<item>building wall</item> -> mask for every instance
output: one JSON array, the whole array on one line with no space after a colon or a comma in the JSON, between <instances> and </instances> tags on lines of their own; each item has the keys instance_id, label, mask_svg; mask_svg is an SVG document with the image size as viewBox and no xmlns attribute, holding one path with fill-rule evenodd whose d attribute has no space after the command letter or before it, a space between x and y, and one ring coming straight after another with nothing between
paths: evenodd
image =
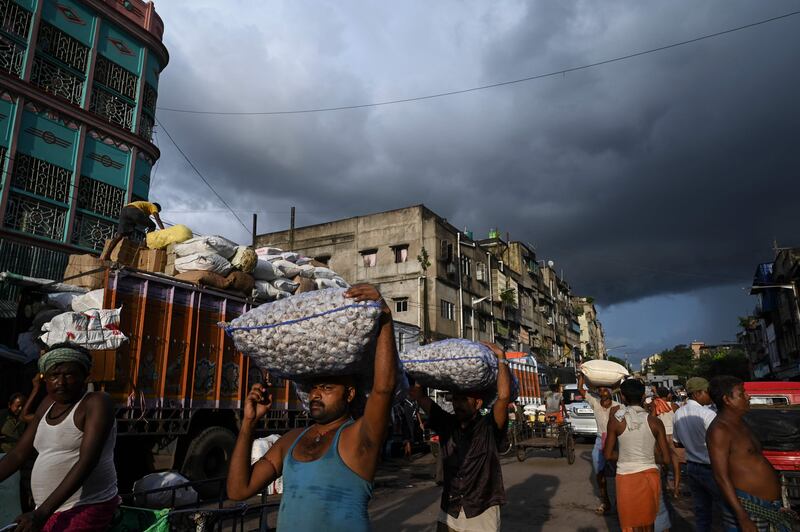
<instances>
[{"instance_id":1,"label":"building wall","mask_svg":"<svg viewBox=\"0 0 800 532\"><path fill-rule=\"evenodd\" d=\"M151 139L157 96L159 75L169 58L161 41L163 24L150 3L134 0L125 3L99 0L0 0L0 152L3 172L0 181L0 240L38 247L55 255L99 250L114 231L120 208L129 201L148 198L150 171L160 154ZM16 272L31 274L40 267L17 256L0 259L0 270L13 263Z\"/></svg>"}]
</instances>

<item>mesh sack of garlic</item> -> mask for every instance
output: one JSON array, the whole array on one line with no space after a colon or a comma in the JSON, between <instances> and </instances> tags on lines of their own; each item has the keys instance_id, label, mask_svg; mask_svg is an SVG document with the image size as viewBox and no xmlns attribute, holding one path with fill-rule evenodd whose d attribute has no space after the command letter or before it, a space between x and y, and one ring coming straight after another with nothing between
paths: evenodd
<instances>
[{"instance_id":1,"label":"mesh sack of garlic","mask_svg":"<svg viewBox=\"0 0 800 532\"><path fill-rule=\"evenodd\" d=\"M497 359L490 349L482 344L463 339L448 339L427 344L400 354L401 361L407 374L421 385L437 389L453 391L483 391L491 389L496 383L498 367Z\"/></svg>"},{"instance_id":2,"label":"mesh sack of garlic","mask_svg":"<svg viewBox=\"0 0 800 532\"><path fill-rule=\"evenodd\" d=\"M221 324L234 341L237 349L250 358L258 366L282 377L304 379L320 376L356 374L369 369L372 355L366 348L375 337L380 311L380 304L374 301L357 302L344 296L346 289L334 288L303 293L261 305L226 324Z\"/></svg>"}]
</instances>

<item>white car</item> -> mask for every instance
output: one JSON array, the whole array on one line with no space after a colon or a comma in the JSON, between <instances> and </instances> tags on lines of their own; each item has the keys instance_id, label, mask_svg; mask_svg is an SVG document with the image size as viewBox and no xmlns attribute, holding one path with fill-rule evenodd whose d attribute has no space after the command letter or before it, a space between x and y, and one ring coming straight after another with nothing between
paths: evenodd
<instances>
[{"instance_id":1,"label":"white car","mask_svg":"<svg viewBox=\"0 0 800 532\"><path fill-rule=\"evenodd\" d=\"M589 437L593 438L597 436L597 425L592 408L583 398L579 393L575 384L567 384L564 390L564 399L567 416L567 420L572 427L573 433L577 436Z\"/></svg>"}]
</instances>

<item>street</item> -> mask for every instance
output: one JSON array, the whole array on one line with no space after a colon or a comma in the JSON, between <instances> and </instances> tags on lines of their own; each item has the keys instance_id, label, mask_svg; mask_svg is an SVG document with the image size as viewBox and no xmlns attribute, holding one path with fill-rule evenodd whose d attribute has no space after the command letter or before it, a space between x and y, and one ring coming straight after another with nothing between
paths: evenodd
<instances>
[{"instance_id":1,"label":"street","mask_svg":"<svg viewBox=\"0 0 800 532\"><path fill-rule=\"evenodd\" d=\"M576 446L576 462L571 466L555 451L529 451L527 460L521 464L512 454L502 458L507 503L502 510L502 530L510 532L566 531L571 530L586 532L612 530L620 530L615 516L600 517L593 513L598 503L592 481L591 444L579 442ZM437 518L441 488L433 482L434 460L430 454L415 457L411 462L395 460L382 466L376 479L376 488L370 507L370 516L374 529L381 531L413 532L432 531ZM690 503L688 495L679 501L672 514L672 531L692 531Z\"/></svg>"}]
</instances>

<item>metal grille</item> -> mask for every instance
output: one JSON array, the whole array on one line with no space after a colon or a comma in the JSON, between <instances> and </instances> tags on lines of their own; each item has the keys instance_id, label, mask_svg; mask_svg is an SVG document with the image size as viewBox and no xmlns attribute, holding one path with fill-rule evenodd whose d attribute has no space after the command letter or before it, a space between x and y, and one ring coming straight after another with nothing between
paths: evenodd
<instances>
[{"instance_id":1,"label":"metal grille","mask_svg":"<svg viewBox=\"0 0 800 532\"><path fill-rule=\"evenodd\" d=\"M139 136L147 140L151 140L154 126L154 120L150 116L145 113L141 114L139 131L138 132Z\"/></svg>"},{"instance_id":2,"label":"metal grille","mask_svg":"<svg viewBox=\"0 0 800 532\"><path fill-rule=\"evenodd\" d=\"M65 98L75 105L80 105L83 92L84 81L66 69L49 62L37 55L34 60L31 76L31 82L51 94Z\"/></svg>"},{"instance_id":3,"label":"metal grille","mask_svg":"<svg viewBox=\"0 0 800 532\"><path fill-rule=\"evenodd\" d=\"M75 220L71 241L74 244L83 247L92 248L96 250L102 249L106 240L113 238L115 231L115 224L105 220L81 213L76 213Z\"/></svg>"},{"instance_id":4,"label":"metal grille","mask_svg":"<svg viewBox=\"0 0 800 532\"><path fill-rule=\"evenodd\" d=\"M43 160L17 152L14 167L14 176L12 182L13 187L61 202L69 203L69 189L71 184L72 172L66 169Z\"/></svg>"},{"instance_id":5,"label":"metal grille","mask_svg":"<svg viewBox=\"0 0 800 532\"><path fill-rule=\"evenodd\" d=\"M151 110L155 110L156 106L157 96L157 92L150 84L146 83L144 89L142 102L144 107Z\"/></svg>"},{"instance_id":6,"label":"metal grille","mask_svg":"<svg viewBox=\"0 0 800 532\"><path fill-rule=\"evenodd\" d=\"M0 238L0 271L8 271L19 274L40 278L56 280L61 280L68 260L68 253L46 249L27 242L23 243ZM7 283L0 283L0 298L15 301L21 287Z\"/></svg>"},{"instance_id":7,"label":"metal grille","mask_svg":"<svg viewBox=\"0 0 800 532\"><path fill-rule=\"evenodd\" d=\"M56 240L62 240L68 210L37 200L12 193L9 197L4 222L5 226L15 230Z\"/></svg>"},{"instance_id":8,"label":"metal grille","mask_svg":"<svg viewBox=\"0 0 800 532\"><path fill-rule=\"evenodd\" d=\"M94 80L116 91L122 95L132 100L136 99L138 76L102 56L97 55L94 73Z\"/></svg>"},{"instance_id":9,"label":"metal grille","mask_svg":"<svg viewBox=\"0 0 800 532\"><path fill-rule=\"evenodd\" d=\"M43 21L42 20L38 35L37 48L41 51L71 67L80 72L85 73L89 54L89 48L55 27Z\"/></svg>"},{"instance_id":10,"label":"metal grille","mask_svg":"<svg viewBox=\"0 0 800 532\"><path fill-rule=\"evenodd\" d=\"M125 198L125 190L85 176L81 176L78 189L78 208L92 211L99 214L112 218L118 218Z\"/></svg>"},{"instance_id":11,"label":"metal grille","mask_svg":"<svg viewBox=\"0 0 800 532\"><path fill-rule=\"evenodd\" d=\"M27 39L31 17L31 13L14 2L10 0L0 0L0 22L2 30L15 35L23 39Z\"/></svg>"},{"instance_id":12,"label":"metal grille","mask_svg":"<svg viewBox=\"0 0 800 532\"><path fill-rule=\"evenodd\" d=\"M21 76L22 72L22 68L25 52L24 48L12 40L0 34L0 70Z\"/></svg>"},{"instance_id":13,"label":"metal grille","mask_svg":"<svg viewBox=\"0 0 800 532\"><path fill-rule=\"evenodd\" d=\"M116 96L96 85L91 94L90 111L91 111L105 118L110 122L114 123L128 130L131 130L134 110L133 106L125 101L121 98Z\"/></svg>"}]
</instances>

